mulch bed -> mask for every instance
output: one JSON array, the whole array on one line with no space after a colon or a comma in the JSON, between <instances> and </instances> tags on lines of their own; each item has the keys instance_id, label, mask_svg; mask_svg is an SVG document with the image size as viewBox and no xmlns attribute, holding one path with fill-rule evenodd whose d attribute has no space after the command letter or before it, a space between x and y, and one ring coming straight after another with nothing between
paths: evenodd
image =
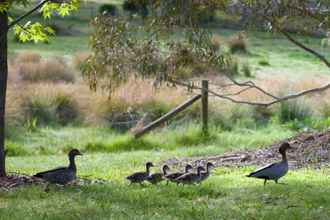
<instances>
[{"instance_id":1,"label":"mulch bed","mask_svg":"<svg viewBox=\"0 0 330 220\"><path fill-rule=\"evenodd\" d=\"M261 149L253 150L246 150L231 152L219 156L201 157L193 157L181 159L173 158L163 162L176 167L184 167L187 162L195 166L200 165L204 165L208 162L212 162L218 167L242 167L252 165L261 166L281 160L281 156L278 152L279 145L285 141L289 142L294 149L291 150L287 153L290 169L297 169L307 167L318 169L322 167L328 167L330 164L330 130L322 132L303 132L291 138L283 140Z\"/></svg>"},{"instance_id":2,"label":"mulch bed","mask_svg":"<svg viewBox=\"0 0 330 220\"><path fill-rule=\"evenodd\" d=\"M30 185L34 184L35 185L39 185L43 187L45 191L48 191L48 187L49 183L39 178L27 175L28 174L12 173L7 173L9 174L5 177L0 177L0 192L3 191L11 191L16 188L18 187ZM67 185L72 186L79 186L90 185L101 184L105 184L109 183L109 181L101 179L78 178L76 178L78 179L73 182ZM62 185L58 185L59 187L63 187Z\"/></svg>"}]
</instances>

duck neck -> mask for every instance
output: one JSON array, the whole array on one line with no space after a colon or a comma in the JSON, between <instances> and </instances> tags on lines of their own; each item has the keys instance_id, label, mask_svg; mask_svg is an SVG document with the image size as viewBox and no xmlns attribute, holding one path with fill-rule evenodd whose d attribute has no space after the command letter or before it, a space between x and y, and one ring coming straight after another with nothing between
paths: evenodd
<instances>
[{"instance_id":1,"label":"duck neck","mask_svg":"<svg viewBox=\"0 0 330 220\"><path fill-rule=\"evenodd\" d=\"M166 175L167 175L167 170L165 169L163 169L163 174Z\"/></svg>"},{"instance_id":2,"label":"duck neck","mask_svg":"<svg viewBox=\"0 0 330 220\"><path fill-rule=\"evenodd\" d=\"M201 176L201 171L202 170L198 169L197 174L199 176Z\"/></svg>"},{"instance_id":3,"label":"duck neck","mask_svg":"<svg viewBox=\"0 0 330 220\"><path fill-rule=\"evenodd\" d=\"M148 175L150 172L150 167L148 166L146 166L146 171Z\"/></svg>"},{"instance_id":4,"label":"duck neck","mask_svg":"<svg viewBox=\"0 0 330 220\"><path fill-rule=\"evenodd\" d=\"M69 155L69 168L74 170L75 172L76 170L75 157L73 156L70 157Z\"/></svg>"},{"instance_id":5,"label":"duck neck","mask_svg":"<svg viewBox=\"0 0 330 220\"><path fill-rule=\"evenodd\" d=\"M287 158L285 150L282 154L281 152L282 157L282 161L287 161Z\"/></svg>"}]
</instances>

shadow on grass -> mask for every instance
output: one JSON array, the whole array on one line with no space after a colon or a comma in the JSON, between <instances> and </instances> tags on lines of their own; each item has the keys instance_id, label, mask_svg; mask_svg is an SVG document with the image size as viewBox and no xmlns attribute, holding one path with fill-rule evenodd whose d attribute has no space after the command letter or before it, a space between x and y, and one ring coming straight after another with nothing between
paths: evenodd
<instances>
[{"instance_id":1,"label":"shadow on grass","mask_svg":"<svg viewBox=\"0 0 330 220\"><path fill-rule=\"evenodd\" d=\"M0 209L1 217L8 217L15 219L23 216L33 219L56 219L60 218L67 219L146 219L263 219L330 219L330 186L329 181L305 182L293 180L289 181L287 185L283 185L271 183L264 187L261 180L252 185L247 181L231 184L226 181L222 184L213 178L201 185L195 186L178 186L174 184L163 184L158 186L150 185L143 187L136 185L128 185L115 182L105 185L90 185L74 187L51 187L50 192L45 192L41 186L26 187L10 193L0 193L0 205L7 209Z\"/></svg>"}]
</instances>

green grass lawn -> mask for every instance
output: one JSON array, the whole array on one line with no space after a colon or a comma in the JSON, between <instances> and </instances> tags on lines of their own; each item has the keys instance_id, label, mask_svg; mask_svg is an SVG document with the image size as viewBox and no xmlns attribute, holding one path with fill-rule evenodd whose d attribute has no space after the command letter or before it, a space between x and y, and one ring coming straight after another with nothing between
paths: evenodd
<instances>
[{"instance_id":1,"label":"green grass lawn","mask_svg":"<svg viewBox=\"0 0 330 220\"><path fill-rule=\"evenodd\" d=\"M77 157L78 177L93 179L100 178L110 181L106 184L63 187L52 186L49 193L45 192L43 186L28 186L17 189L12 192L0 192L0 219L291 219L330 219L330 188L329 169L292 171L280 181L288 185L282 185L271 182L264 188L263 181L244 177L256 167L234 168L219 167L215 169L213 175L200 186L180 186L163 184L156 186L146 184L145 187L128 185L124 177L135 171L143 170L145 161L152 161L157 166L151 170L156 173L165 160L174 157L178 158L188 156L221 154L226 151L241 148L253 148L262 146L293 135L287 128L272 125L257 130L249 129L238 129L231 132L222 132L211 129L211 140L194 145L190 144L196 141L197 127L189 127L173 130L158 131L147 136L144 140L153 144L163 144L151 148L143 146L136 146L136 150L129 150L124 143L130 141L127 136L114 133L109 129L81 128L44 129L17 139L18 143L23 144L29 154L24 156L7 157L7 167L9 171L31 174L48 169L67 164L67 156L60 152L67 150L68 146L82 148L84 152L83 157ZM90 151L83 146L86 141L108 145L113 147L104 152ZM54 147L53 151L46 155L34 149L39 145ZM133 142L132 145L137 145L145 142ZM66 143L66 148L61 146Z\"/></svg>"},{"instance_id":2,"label":"green grass lawn","mask_svg":"<svg viewBox=\"0 0 330 220\"><path fill-rule=\"evenodd\" d=\"M42 186L30 186L18 189L12 192L0 192L0 219L291 219L330 219L330 182L328 169L315 171L309 170L291 171L280 181L288 185L270 183L264 188L262 180L258 180L244 177L255 167L248 167L239 169L217 168L209 179L200 186L180 186L163 184L158 186L148 185L142 187L138 185L132 187L124 180L125 176L134 171L143 169L143 163L149 159L159 165L162 160L170 157L170 153L155 151L137 151L139 152L103 154L99 153L87 153L78 159L78 176L93 178L97 177L110 180L110 183L103 185L72 186L63 188L54 186L50 188L50 192L46 193ZM16 170L21 172L32 173L66 163L66 156L18 157L8 158L9 170Z\"/></svg>"}]
</instances>

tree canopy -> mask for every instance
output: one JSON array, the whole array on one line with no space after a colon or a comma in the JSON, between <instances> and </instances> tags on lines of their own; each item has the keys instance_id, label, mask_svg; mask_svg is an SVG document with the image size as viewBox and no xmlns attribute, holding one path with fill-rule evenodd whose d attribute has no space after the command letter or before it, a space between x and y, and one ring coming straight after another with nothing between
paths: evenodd
<instances>
[{"instance_id":1,"label":"tree canopy","mask_svg":"<svg viewBox=\"0 0 330 220\"><path fill-rule=\"evenodd\" d=\"M94 90L98 88L107 89L110 93L119 85L124 82L131 76L155 79L155 86L163 81L192 87L185 74L190 65L198 66L201 74L207 70L212 69L227 77L232 84L241 87L241 92L250 89L256 89L261 93L269 98L269 102L251 102L237 99L232 95L227 95L209 91L218 97L239 103L266 106L314 92L322 91L329 88L330 84L326 84L322 87L280 97L269 93L264 89L259 87L251 81L245 82L238 82L231 74L233 59L230 53L220 48L218 42L214 41L212 30L209 26L202 22L201 15L205 11L210 13L219 12L239 16L244 20L245 28L255 28L267 31L280 33L294 44L317 58L330 68L329 61L319 52L298 41L292 33L292 27L298 32L304 34L316 31L327 32L329 28L330 1L290 0L285 1L263 0L241 0L235 1L223 0L203 1L189 0L183 1L177 0L159 1L161 0L147 1L136 0L136 4L147 4L150 11L149 16L141 22L122 16L118 17L100 16L96 17L92 23L94 27L94 33L91 40L91 45L93 52L84 68L85 75Z\"/></svg>"}]
</instances>

